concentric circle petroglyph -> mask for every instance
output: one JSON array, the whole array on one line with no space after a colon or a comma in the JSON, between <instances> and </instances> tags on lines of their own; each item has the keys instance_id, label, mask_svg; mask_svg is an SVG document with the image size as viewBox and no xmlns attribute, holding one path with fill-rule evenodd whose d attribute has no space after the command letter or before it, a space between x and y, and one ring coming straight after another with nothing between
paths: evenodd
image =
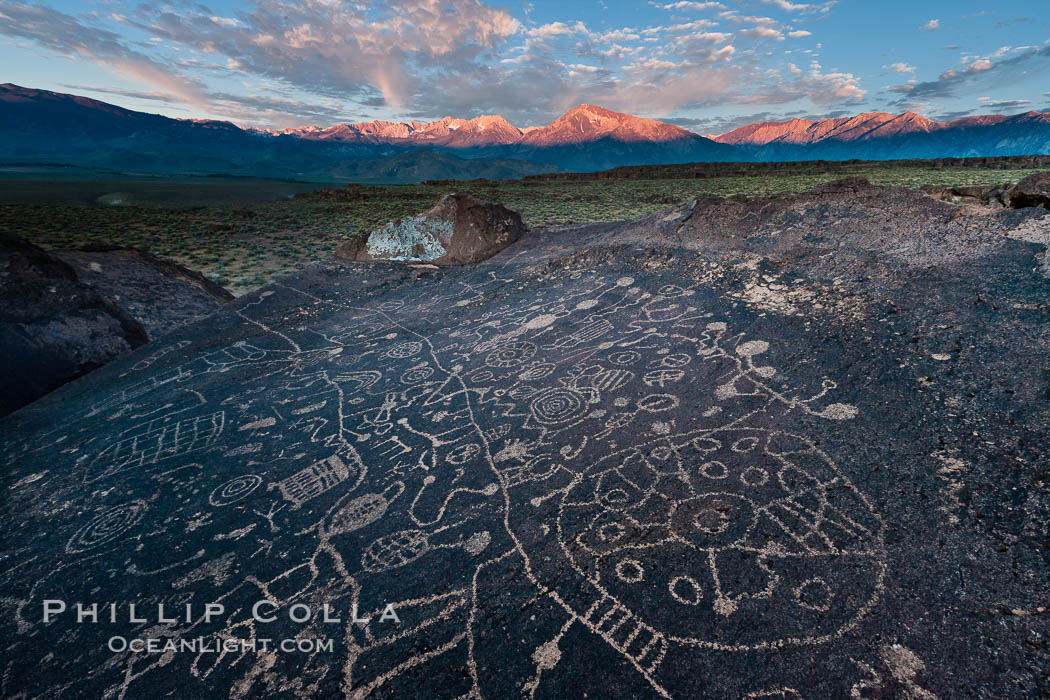
<instances>
[{"instance_id":1,"label":"concentric circle petroglyph","mask_svg":"<svg viewBox=\"0 0 1050 700\"><path fill-rule=\"evenodd\" d=\"M420 353L423 348L423 344L418 341L404 341L394 345L383 353L382 357L393 359L403 359L412 357Z\"/></svg>"},{"instance_id":2,"label":"concentric circle petroglyph","mask_svg":"<svg viewBox=\"0 0 1050 700\"><path fill-rule=\"evenodd\" d=\"M850 628L870 609L880 592L885 568L881 520L824 453L800 436L758 429L741 428L708 430L671 436L613 453L590 466L559 498L558 528L564 560L536 559L539 580L555 587L567 566L593 585L594 596L572 597L565 602L584 618L599 599L626 606L631 616L671 644L729 650L745 650L826 641ZM635 592L642 571L646 582L664 580L664 596ZM723 642L718 630L725 623L733 623L734 641ZM683 476L696 474L683 492Z\"/></svg>"},{"instance_id":3,"label":"concentric circle petroglyph","mask_svg":"<svg viewBox=\"0 0 1050 700\"><path fill-rule=\"evenodd\" d=\"M517 367L526 363L536 354L536 345L530 342L525 341L521 342L510 343L492 350L485 358L485 364L491 367L504 369Z\"/></svg>"},{"instance_id":4,"label":"concentric circle petroglyph","mask_svg":"<svg viewBox=\"0 0 1050 700\"><path fill-rule=\"evenodd\" d=\"M414 384L426 381L434 374L434 368L428 365L421 365L423 366L414 367L404 372L401 377L401 382L405 384Z\"/></svg>"},{"instance_id":5,"label":"concentric circle petroglyph","mask_svg":"<svg viewBox=\"0 0 1050 700\"><path fill-rule=\"evenodd\" d=\"M147 509L147 503L141 499L132 502L107 509L97 514L72 537L65 548L68 553L79 553L99 547L116 539L139 522Z\"/></svg>"},{"instance_id":6,"label":"concentric circle petroglyph","mask_svg":"<svg viewBox=\"0 0 1050 700\"><path fill-rule=\"evenodd\" d=\"M215 507L227 506L242 500L254 491L263 481L262 477L254 474L248 474L236 477L215 488L209 496L209 503Z\"/></svg>"},{"instance_id":7,"label":"concentric circle petroglyph","mask_svg":"<svg viewBox=\"0 0 1050 700\"><path fill-rule=\"evenodd\" d=\"M530 409L533 418L542 425L557 425L573 421L574 419L579 418L586 409L583 397L579 393L568 389L558 388L550 388L540 392L531 400Z\"/></svg>"}]
</instances>

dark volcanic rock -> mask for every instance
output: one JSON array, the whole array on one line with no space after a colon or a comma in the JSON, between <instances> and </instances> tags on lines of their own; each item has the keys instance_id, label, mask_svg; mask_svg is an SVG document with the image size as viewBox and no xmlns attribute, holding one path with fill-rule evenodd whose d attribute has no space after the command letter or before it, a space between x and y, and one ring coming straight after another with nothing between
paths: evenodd
<instances>
[{"instance_id":1,"label":"dark volcanic rock","mask_svg":"<svg viewBox=\"0 0 1050 700\"><path fill-rule=\"evenodd\" d=\"M1011 185L997 184L999 185L977 185L942 187L936 186L924 186L920 190L933 197L944 201L989 207L1002 208L1005 204L1004 199L1006 193Z\"/></svg>"},{"instance_id":2,"label":"dark volcanic rock","mask_svg":"<svg viewBox=\"0 0 1050 700\"><path fill-rule=\"evenodd\" d=\"M96 246L82 249L54 251L53 255L71 265L81 280L121 306L145 327L152 340L188 322L196 320L215 311L218 307L234 298L230 292L200 274L136 249L110 246Z\"/></svg>"},{"instance_id":3,"label":"dark volcanic rock","mask_svg":"<svg viewBox=\"0 0 1050 700\"><path fill-rule=\"evenodd\" d=\"M1007 204L1013 208L1032 207L1037 206L1050 209L1050 171L1032 175L1023 179L1007 191L1006 196Z\"/></svg>"},{"instance_id":4,"label":"dark volcanic rock","mask_svg":"<svg viewBox=\"0 0 1050 700\"><path fill-rule=\"evenodd\" d=\"M0 325L0 344L6 361L0 379L0 415L6 414L46 393L190 321L199 319L233 298L227 291L196 273L137 250L111 247L46 252L11 234L0 233Z\"/></svg>"},{"instance_id":5,"label":"dark volcanic rock","mask_svg":"<svg viewBox=\"0 0 1050 700\"><path fill-rule=\"evenodd\" d=\"M758 200L701 198L632 223L541 228L480 265L416 271L398 264L325 261L234 303L0 421L4 446L0 603L7 616L3 694L32 696L585 697L1041 697L1050 687L1047 623L1050 421L1050 271L1043 263L1050 238L1050 213L1034 208L958 217L959 207L915 192L851 181L806 194ZM170 654L109 650L113 638L174 640ZM117 605L116 622L76 624L76 602ZM228 638L254 642L227 654L202 652L191 645ZM286 639L331 641L331 650L274 650ZM69 610L43 624L44 600L67 600ZM171 625L159 624L157 602L181 617ZM148 622L128 622L129 602ZM391 604L401 623L379 619ZM205 604L223 607L208 621Z\"/></svg>"},{"instance_id":6,"label":"dark volcanic rock","mask_svg":"<svg viewBox=\"0 0 1050 700\"><path fill-rule=\"evenodd\" d=\"M63 384L100 366L148 341L147 330L129 314L97 291L79 281L76 272L66 263L13 235L0 231L0 345L4 359L0 375L0 415L7 414Z\"/></svg>"},{"instance_id":7,"label":"dark volcanic rock","mask_svg":"<svg viewBox=\"0 0 1050 700\"><path fill-rule=\"evenodd\" d=\"M472 264L485 260L520 238L527 228L518 213L499 204L479 200L468 194L453 193L442 196L434 207L423 214L391 222L369 234L368 239L352 239L336 250L335 256L345 260L366 261L394 261L453 265Z\"/></svg>"}]
</instances>

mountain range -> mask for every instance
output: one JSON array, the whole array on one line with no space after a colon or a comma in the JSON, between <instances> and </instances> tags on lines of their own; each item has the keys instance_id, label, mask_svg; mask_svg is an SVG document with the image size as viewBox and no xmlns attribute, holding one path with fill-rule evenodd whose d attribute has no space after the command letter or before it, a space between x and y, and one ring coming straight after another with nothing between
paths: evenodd
<instances>
[{"instance_id":1,"label":"mountain range","mask_svg":"<svg viewBox=\"0 0 1050 700\"><path fill-rule=\"evenodd\" d=\"M290 135L305 139L349 143L378 143L455 148L471 148L516 145L542 148L592 142L601 139L611 139L626 143L638 142L659 143L696 140L698 135L671 124L620 113L599 107L583 104L573 108L547 126L518 128L499 115L484 115L471 119L459 119L448 117L430 123L373 121L366 123L342 124L325 128L311 126L266 132L271 134Z\"/></svg>"},{"instance_id":2,"label":"mountain range","mask_svg":"<svg viewBox=\"0 0 1050 700\"><path fill-rule=\"evenodd\" d=\"M152 174L222 174L376 183L483 177L498 179L567 170L585 172L621 166L702 162L927 158L1050 154L1050 113L1031 112L1014 116L987 115L939 123L916 114L867 113L848 118L757 123L709 138L670 124L582 103L545 126L520 128L493 114L467 119L447 117L430 123L377 121L276 130L245 129L226 121L177 119L130 110L84 97L4 84L0 86L0 163L73 165Z\"/></svg>"},{"instance_id":3,"label":"mountain range","mask_svg":"<svg viewBox=\"0 0 1050 700\"><path fill-rule=\"evenodd\" d=\"M874 160L893 159L1050 154L1050 114L1032 111L1012 116L995 114L972 116L944 122L935 121L914 113L894 114L874 112L843 118L811 120L794 119L787 121L754 123L711 138L718 142L747 148L749 153L765 155L767 160L823 159L836 160L853 158Z\"/></svg>"}]
</instances>

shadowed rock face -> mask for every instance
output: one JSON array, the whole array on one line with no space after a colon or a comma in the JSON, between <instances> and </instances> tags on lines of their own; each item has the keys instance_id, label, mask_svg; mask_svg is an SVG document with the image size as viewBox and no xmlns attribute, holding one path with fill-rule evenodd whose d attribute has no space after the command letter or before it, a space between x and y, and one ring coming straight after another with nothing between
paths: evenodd
<instances>
[{"instance_id":1,"label":"shadowed rock face","mask_svg":"<svg viewBox=\"0 0 1050 700\"><path fill-rule=\"evenodd\" d=\"M114 358L146 343L148 339L145 329L125 311L98 292L80 281L71 266L13 235L0 231L0 345L3 349L4 362L0 376L0 415L7 414L55 388L108 362Z\"/></svg>"},{"instance_id":2,"label":"shadowed rock face","mask_svg":"<svg viewBox=\"0 0 1050 700\"><path fill-rule=\"evenodd\" d=\"M367 239L352 239L335 251L335 256L346 260L365 261L389 261L457 265L477 263L490 257L517 240L527 229L519 214L501 205L476 199L468 194L453 193L442 196L434 207L422 214L392 222L370 233Z\"/></svg>"},{"instance_id":3,"label":"shadowed rock face","mask_svg":"<svg viewBox=\"0 0 1050 700\"><path fill-rule=\"evenodd\" d=\"M234 298L230 292L196 272L163 260L137 249L108 246L96 246L87 248L55 251L54 255L74 268L80 280L94 288L124 308L142 324L152 340L187 322L194 321L215 311L218 307Z\"/></svg>"},{"instance_id":4,"label":"shadowed rock face","mask_svg":"<svg viewBox=\"0 0 1050 700\"><path fill-rule=\"evenodd\" d=\"M1 421L4 503L0 603L9 617L3 693L104 695L434 697L819 697L1037 696L1046 685L1050 663L1044 644L1050 400L1047 245L1050 213L1034 208L958 217L960 207L913 192L847 180L804 195L748 201L702 198L632 223L539 228L478 266L415 270L399 264L322 261L110 365ZM112 637L331 639L332 651L134 654L105 649ZM120 605L118 621L77 625L70 611L42 625L44 599ZM158 626L157 602L172 610L194 605L192 620ZM274 622L254 620L250 608L261 599L278 605ZM293 622L287 615L297 603L314 608L312 622ZM126 621L130 601L150 617L144 625ZM218 602L224 610L206 622L202 605ZM379 618L393 604L401 625ZM349 620L354 604L368 626ZM340 622L323 622L326 603Z\"/></svg>"},{"instance_id":5,"label":"shadowed rock face","mask_svg":"<svg viewBox=\"0 0 1050 700\"><path fill-rule=\"evenodd\" d=\"M71 250L49 253L10 234L0 232L0 345L6 362L0 370L0 416L11 412L67 382L81 376L183 324L211 313L222 303L233 298L228 292L193 272L133 249L98 248L91 250Z\"/></svg>"},{"instance_id":6,"label":"shadowed rock face","mask_svg":"<svg viewBox=\"0 0 1050 700\"><path fill-rule=\"evenodd\" d=\"M1035 174L1025 178L1019 182L1008 191L1006 196L1009 205L1017 208L1038 206L1050 210L1050 172L1044 172Z\"/></svg>"}]
</instances>

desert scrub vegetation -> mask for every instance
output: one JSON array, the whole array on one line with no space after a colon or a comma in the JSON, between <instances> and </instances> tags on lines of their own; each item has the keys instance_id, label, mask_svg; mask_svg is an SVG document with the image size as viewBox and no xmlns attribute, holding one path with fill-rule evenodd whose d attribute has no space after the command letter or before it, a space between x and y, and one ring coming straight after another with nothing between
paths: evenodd
<instances>
[{"instance_id":1,"label":"desert scrub vegetation","mask_svg":"<svg viewBox=\"0 0 1050 700\"><path fill-rule=\"evenodd\" d=\"M138 206L61 205L0 205L0 225L45 248L74 248L94 243L136 247L203 273L239 296L326 256L349 237L362 236L390 220L425 211L444 192L462 191L504 204L520 212L530 226L559 223L627 220L666 208L700 194L755 197L807 191L816 185L850 175L862 175L877 184L913 187L1013 182L1039 170L1022 168L905 166L870 164L841 164L823 173L814 167L730 176L578 179L528 178L524 180L443 182L403 186L351 186L323 189L284 200L262 203L173 209Z\"/></svg>"}]
</instances>

